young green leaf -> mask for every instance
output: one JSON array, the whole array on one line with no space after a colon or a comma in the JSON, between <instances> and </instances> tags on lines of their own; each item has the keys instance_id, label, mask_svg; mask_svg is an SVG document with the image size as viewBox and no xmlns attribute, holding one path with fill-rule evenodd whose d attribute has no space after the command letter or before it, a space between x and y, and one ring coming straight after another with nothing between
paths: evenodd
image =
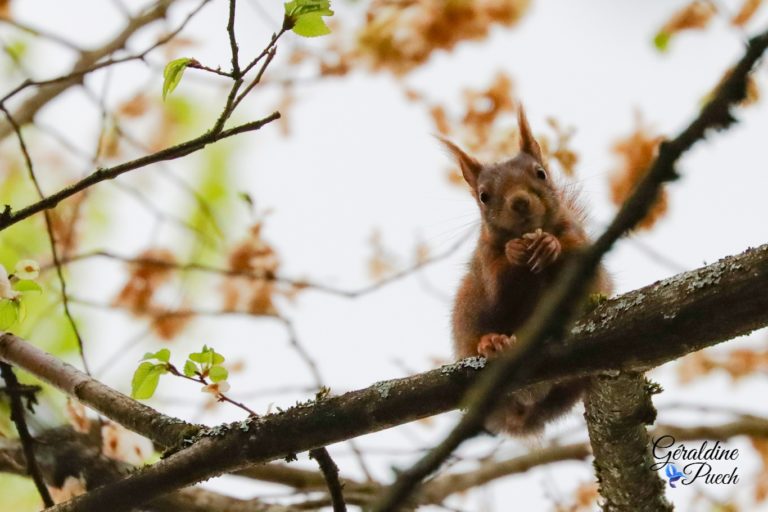
<instances>
[{"instance_id":1,"label":"young green leaf","mask_svg":"<svg viewBox=\"0 0 768 512\"><path fill-rule=\"evenodd\" d=\"M306 37L315 37L325 35L331 32L329 28L325 23L323 19L324 16L331 16L335 13L330 9L330 0L293 0L284 4L285 8L285 24L292 29L294 33Z\"/></svg>"},{"instance_id":2,"label":"young green leaf","mask_svg":"<svg viewBox=\"0 0 768 512\"><path fill-rule=\"evenodd\" d=\"M169 361L171 353L168 348L164 348L155 353L151 353L149 352L145 353L141 360L148 360L155 359L166 363Z\"/></svg>"},{"instance_id":3,"label":"young green leaf","mask_svg":"<svg viewBox=\"0 0 768 512\"><path fill-rule=\"evenodd\" d=\"M142 362L134 373L132 381L132 391L131 396L136 399L147 399L152 397L158 385L160 375L165 374L167 370L164 364L155 364L148 362Z\"/></svg>"},{"instance_id":4,"label":"young green leaf","mask_svg":"<svg viewBox=\"0 0 768 512\"><path fill-rule=\"evenodd\" d=\"M212 382L216 383L227 379L228 375L227 369L221 366L213 366L209 371L209 377Z\"/></svg>"},{"instance_id":5,"label":"young green leaf","mask_svg":"<svg viewBox=\"0 0 768 512\"><path fill-rule=\"evenodd\" d=\"M184 365L183 370L183 372L185 376L190 377L194 376L197 372L197 365L192 361L191 360L187 360Z\"/></svg>"},{"instance_id":6,"label":"young green leaf","mask_svg":"<svg viewBox=\"0 0 768 512\"><path fill-rule=\"evenodd\" d=\"M13 284L13 289L20 292L36 292L41 293L42 289L39 284L34 281L30 280L20 280Z\"/></svg>"},{"instance_id":7,"label":"young green leaf","mask_svg":"<svg viewBox=\"0 0 768 512\"><path fill-rule=\"evenodd\" d=\"M210 368L211 366L223 363L225 360L224 356L215 352L214 348L204 345L201 352L192 353L188 356L190 360L199 364L204 370Z\"/></svg>"},{"instance_id":8,"label":"young green leaf","mask_svg":"<svg viewBox=\"0 0 768 512\"><path fill-rule=\"evenodd\" d=\"M172 61L167 64L163 72L164 80L162 93L163 101L175 89L181 80L182 77L185 70L193 59L187 58L180 58Z\"/></svg>"},{"instance_id":9,"label":"young green leaf","mask_svg":"<svg viewBox=\"0 0 768 512\"><path fill-rule=\"evenodd\" d=\"M0 330L4 330L7 329L16 323L19 319L21 315L21 308L19 300L5 299L0 301Z\"/></svg>"}]
</instances>

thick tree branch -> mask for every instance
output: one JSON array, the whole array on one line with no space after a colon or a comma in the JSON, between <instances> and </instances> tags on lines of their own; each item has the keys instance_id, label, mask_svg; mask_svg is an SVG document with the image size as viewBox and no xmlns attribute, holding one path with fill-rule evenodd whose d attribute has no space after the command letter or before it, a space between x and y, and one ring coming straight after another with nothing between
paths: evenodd
<instances>
[{"instance_id":1,"label":"thick tree branch","mask_svg":"<svg viewBox=\"0 0 768 512\"><path fill-rule=\"evenodd\" d=\"M164 415L155 410L120 393L92 378L68 364L9 333L3 333L0 337L0 360L10 362L43 380L127 428L148 438L161 446L171 446L177 444L180 439L197 431L199 427L185 423L181 420Z\"/></svg>"},{"instance_id":2,"label":"thick tree branch","mask_svg":"<svg viewBox=\"0 0 768 512\"><path fill-rule=\"evenodd\" d=\"M691 272L685 273L609 301L579 321L563 344L544 350L544 363L528 376L513 376L509 389L516 390L537 382L609 370L642 371L686 354L768 325L768 244ZM125 479L58 506L54 510L90 510L109 505L112 511L125 510L211 476L243 469L252 464L275 459L383 429L455 408L485 361L479 358L471 358L455 364L411 377L378 383L368 388L292 408L284 412L211 429L188 441L190 446ZM0 358L12 361L0 342ZM726 308L729 315L717 314Z\"/></svg>"},{"instance_id":3,"label":"thick tree branch","mask_svg":"<svg viewBox=\"0 0 768 512\"><path fill-rule=\"evenodd\" d=\"M674 510L664 495L664 485L657 472L651 469L653 464L648 433L645 426L655 421L656 413L651 400L651 385L640 372L622 372L617 375L598 375L593 378L585 399L585 413L594 459L594 466L600 493L603 498L602 509L607 512L661 512Z\"/></svg>"},{"instance_id":4,"label":"thick tree branch","mask_svg":"<svg viewBox=\"0 0 768 512\"><path fill-rule=\"evenodd\" d=\"M753 67L768 46L768 30L761 35L750 40L745 54L725 80L718 87L712 98L684 131L675 138L661 144L658 156L603 234L585 250L576 254L563 270L555 285L549 289L532 315L517 333L517 342L498 359L494 367L480 377L468 395L466 413L450 433L434 448L408 469L401 472L396 481L373 508L374 512L396 512L427 476L438 468L460 444L481 431L485 420L503 396L511 377L527 378L546 364L546 351L563 349L553 346L552 340L559 340L574 317L602 258L620 237L644 218L656 199L663 183L677 178L675 167L677 160L697 142L704 138L708 129L722 129L734 122L729 109L745 98L747 78Z\"/></svg>"}]
</instances>

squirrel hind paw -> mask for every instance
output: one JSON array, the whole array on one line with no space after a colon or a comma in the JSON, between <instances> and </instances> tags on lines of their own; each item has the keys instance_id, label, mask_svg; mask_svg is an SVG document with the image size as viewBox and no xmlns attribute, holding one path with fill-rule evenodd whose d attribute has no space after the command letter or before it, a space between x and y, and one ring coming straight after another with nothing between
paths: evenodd
<instances>
[{"instance_id":1,"label":"squirrel hind paw","mask_svg":"<svg viewBox=\"0 0 768 512\"><path fill-rule=\"evenodd\" d=\"M517 341L514 335L509 336L502 334L490 333L481 337L481 338L477 346L477 353L482 356L489 359L497 356L507 348Z\"/></svg>"}]
</instances>

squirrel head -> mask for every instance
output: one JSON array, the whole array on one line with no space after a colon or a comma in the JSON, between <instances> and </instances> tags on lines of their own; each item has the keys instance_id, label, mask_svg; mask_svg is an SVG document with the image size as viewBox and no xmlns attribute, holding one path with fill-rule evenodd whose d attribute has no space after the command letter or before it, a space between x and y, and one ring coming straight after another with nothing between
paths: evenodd
<instances>
[{"instance_id":1,"label":"squirrel head","mask_svg":"<svg viewBox=\"0 0 768 512\"><path fill-rule=\"evenodd\" d=\"M444 139L440 139L459 164L464 178L468 184L481 212L484 234L501 242L516 238L540 228L546 231L556 222L560 215L560 195L545 165L540 146L532 135L523 107L519 106L518 119L520 135L520 152L509 160L494 164L484 164L467 154L454 144Z\"/></svg>"}]
</instances>

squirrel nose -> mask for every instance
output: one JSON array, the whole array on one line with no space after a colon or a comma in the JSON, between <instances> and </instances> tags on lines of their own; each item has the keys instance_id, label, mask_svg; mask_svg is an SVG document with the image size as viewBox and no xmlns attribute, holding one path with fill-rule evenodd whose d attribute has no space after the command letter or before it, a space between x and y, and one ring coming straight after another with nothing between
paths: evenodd
<instances>
[{"instance_id":1,"label":"squirrel nose","mask_svg":"<svg viewBox=\"0 0 768 512\"><path fill-rule=\"evenodd\" d=\"M530 199L525 195L517 195L512 198L511 205L512 210L520 214L525 214L529 212L530 208Z\"/></svg>"}]
</instances>

